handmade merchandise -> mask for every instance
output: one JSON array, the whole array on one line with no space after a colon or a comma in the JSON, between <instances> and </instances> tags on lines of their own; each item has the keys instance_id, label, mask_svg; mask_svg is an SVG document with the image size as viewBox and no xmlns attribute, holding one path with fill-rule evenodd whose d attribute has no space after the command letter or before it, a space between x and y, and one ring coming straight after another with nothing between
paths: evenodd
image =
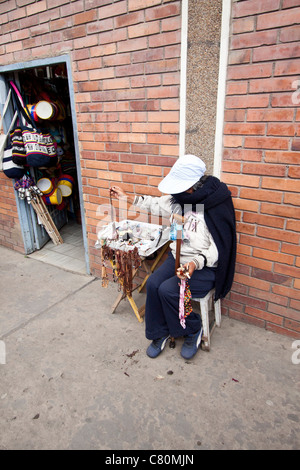
<instances>
[{"instance_id":1,"label":"handmade merchandise","mask_svg":"<svg viewBox=\"0 0 300 470\"><path fill-rule=\"evenodd\" d=\"M165 244L169 237L169 229L164 229L159 225L138 222L127 220L119 222L113 222L102 228L98 235L98 239L95 245L97 248L101 248L102 267L102 283L103 287L107 287L108 281L106 271L106 261L109 260L113 267L118 281L123 289L124 294L131 294L132 290L132 280L133 276L132 271L138 269L141 264L143 258L149 256Z\"/></svg>"},{"instance_id":2,"label":"handmade merchandise","mask_svg":"<svg viewBox=\"0 0 300 470\"><path fill-rule=\"evenodd\" d=\"M44 178L40 178L37 182L37 185L40 190L43 194L44 195L49 195L53 192L54 186L53 188L53 183L50 178L42 177Z\"/></svg>"},{"instance_id":3,"label":"handmade merchandise","mask_svg":"<svg viewBox=\"0 0 300 470\"><path fill-rule=\"evenodd\" d=\"M74 179L69 175L64 174L56 178L52 178L52 179L45 177L40 178L37 182L37 185L43 194L43 198L44 202L48 205L62 205L63 199L69 197L72 193L72 188L74 183Z\"/></svg>"},{"instance_id":4,"label":"handmade merchandise","mask_svg":"<svg viewBox=\"0 0 300 470\"><path fill-rule=\"evenodd\" d=\"M186 328L185 318L192 313L192 296L190 288L188 283L188 279L190 279L189 273L187 268L181 265L179 267L180 259L181 243L183 236L182 226L173 220L171 227L170 238L172 241L176 240L176 251L175 270L175 274L185 277L180 279L179 304L179 318L182 328ZM171 337L170 345L171 349L175 347L175 338ZM172 224L174 227L172 232Z\"/></svg>"},{"instance_id":5,"label":"handmade merchandise","mask_svg":"<svg viewBox=\"0 0 300 470\"><path fill-rule=\"evenodd\" d=\"M35 183L33 179L26 175L24 175L21 180L16 181L14 185L14 189L18 191L18 195L21 200L26 200L28 204L32 206L37 215L40 222L43 226L55 245L63 244L63 241L51 216L48 211L46 206L42 198L43 193L41 191Z\"/></svg>"},{"instance_id":6,"label":"handmade merchandise","mask_svg":"<svg viewBox=\"0 0 300 470\"><path fill-rule=\"evenodd\" d=\"M47 206L48 205L56 205L58 206L62 204L63 200L62 194L60 189L59 188L55 188L51 194L47 196L43 196L43 199Z\"/></svg>"},{"instance_id":7,"label":"handmade merchandise","mask_svg":"<svg viewBox=\"0 0 300 470\"><path fill-rule=\"evenodd\" d=\"M181 280L180 293L179 315L180 321L181 326L185 329L186 328L185 319L193 311L191 301L192 301L192 297L189 285L187 280Z\"/></svg>"},{"instance_id":8,"label":"handmade merchandise","mask_svg":"<svg viewBox=\"0 0 300 470\"><path fill-rule=\"evenodd\" d=\"M48 100L42 100L34 104L28 104L26 107L26 111L30 116L33 121L37 122L41 122L44 120L56 121L57 120L65 120L66 116L63 104L59 101L53 102L50 98L46 96Z\"/></svg>"},{"instance_id":9,"label":"handmade merchandise","mask_svg":"<svg viewBox=\"0 0 300 470\"><path fill-rule=\"evenodd\" d=\"M22 135L22 128L18 126L11 131L10 136L12 147L12 161L17 165L22 166L26 166L27 164L26 155L26 151Z\"/></svg>"},{"instance_id":10,"label":"handmade merchandise","mask_svg":"<svg viewBox=\"0 0 300 470\"><path fill-rule=\"evenodd\" d=\"M116 250L120 249L124 251L130 251L137 247L140 256L146 257L150 255L169 240L169 228L163 228L163 226L127 220L124 220L120 222L113 222L103 227L98 233L98 239L96 243L96 248L101 245L100 241L103 240L112 248Z\"/></svg>"},{"instance_id":11,"label":"handmade merchandise","mask_svg":"<svg viewBox=\"0 0 300 470\"><path fill-rule=\"evenodd\" d=\"M61 190L56 192L57 198L50 202L50 195L45 195L49 199L44 198L45 203L58 205L59 201L63 198L61 206L76 204L77 212L78 199L76 181L77 176L73 142L73 130L67 117L68 95L63 92L67 89L65 82L57 81L50 81L41 79L30 73L22 72L19 76L20 90L12 80L8 81L9 91L2 114L2 120L10 105L14 113L14 117L6 134L0 132L0 171L2 167L2 160L4 165L3 172L8 178L20 179L30 167L37 168L51 172L58 168L61 181L56 181L56 187ZM65 201L64 199L73 194L73 200ZM0 118L0 129L2 124Z\"/></svg>"},{"instance_id":12,"label":"handmade merchandise","mask_svg":"<svg viewBox=\"0 0 300 470\"><path fill-rule=\"evenodd\" d=\"M139 255L138 251L136 247L132 250L128 251L116 250L111 248L107 245L103 244L101 249L102 267L102 286L107 288L108 280L106 270L105 261L110 261L113 266L117 276L118 281L123 290L124 295L131 295L133 288L133 276L132 269L138 269L141 265L141 259Z\"/></svg>"},{"instance_id":13,"label":"handmade merchandise","mask_svg":"<svg viewBox=\"0 0 300 470\"><path fill-rule=\"evenodd\" d=\"M13 127L17 117L17 112L16 112L11 122L8 130L6 134L4 132L0 134L0 170L4 169L3 168L3 162L4 152L6 148L8 138L10 134L12 127ZM10 89L5 103L0 121L0 132L2 128L2 124L6 113L11 99L11 91Z\"/></svg>"},{"instance_id":14,"label":"handmade merchandise","mask_svg":"<svg viewBox=\"0 0 300 470\"><path fill-rule=\"evenodd\" d=\"M72 193L72 191L74 183L74 178L70 175L66 174L62 174L59 178L58 183L58 187L60 188L63 197L69 197Z\"/></svg>"},{"instance_id":15,"label":"handmade merchandise","mask_svg":"<svg viewBox=\"0 0 300 470\"><path fill-rule=\"evenodd\" d=\"M20 179L24 175L25 171L24 167L16 164L13 162L12 155L12 146L10 141L4 150L3 159L3 173L4 173L6 177L14 179Z\"/></svg>"},{"instance_id":16,"label":"handmade merchandise","mask_svg":"<svg viewBox=\"0 0 300 470\"><path fill-rule=\"evenodd\" d=\"M17 118L18 114L16 111L6 134L0 134L0 170L3 170L3 173L9 178L15 178L19 179L24 175L25 171L23 166L18 164L13 161L13 150L11 142L10 137L11 132ZM11 99L11 95L12 91L10 89L4 106L3 112L2 119L3 120L9 105ZM0 123L0 130L3 124Z\"/></svg>"},{"instance_id":17,"label":"handmade merchandise","mask_svg":"<svg viewBox=\"0 0 300 470\"><path fill-rule=\"evenodd\" d=\"M19 121L19 126L11 132L11 136L13 151L13 162L19 165L28 165L34 167L47 167L56 166L58 159L56 149L56 144L50 133L43 132L37 129L35 125L31 119L30 114L25 112L23 99L19 91L14 83L10 82L11 87L13 94L13 99L15 107L18 113ZM28 122L31 127L24 125L22 118L24 119L24 122Z\"/></svg>"}]
</instances>

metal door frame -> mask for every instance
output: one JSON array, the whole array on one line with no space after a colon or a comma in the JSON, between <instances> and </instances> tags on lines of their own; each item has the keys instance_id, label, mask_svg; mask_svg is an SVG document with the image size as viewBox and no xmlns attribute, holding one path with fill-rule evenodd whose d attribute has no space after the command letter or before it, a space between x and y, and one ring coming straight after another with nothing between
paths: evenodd
<instances>
[{"instance_id":1,"label":"metal door frame","mask_svg":"<svg viewBox=\"0 0 300 470\"><path fill-rule=\"evenodd\" d=\"M71 116L73 128L76 168L78 181L80 208L81 214L84 215L84 207L82 181L80 161L80 156L78 140L78 130L76 116L76 112L73 81L72 76L72 69L70 56L66 54L56 57L41 59L25 62L21 62L4 66L0 66L0 103L4 103L6 98L7 94L4 78L2 74L10 72L15 72L38 67L44 67L57 64L64 63L67 69L68 81L70 100ZM24 243L24 247L26 254L32 253L35 249L34 238L34 230L30 222L27 211L29 209L26 204L21 204L16 191L15 192L16 202L22 233ZM87 274L90 274L87 236L85 218L82 216L81 219L83 241L84 245L86 266ZM4 124L7 129L7 121L12 118L8 111Z\"/></svg>"}]
</instances>

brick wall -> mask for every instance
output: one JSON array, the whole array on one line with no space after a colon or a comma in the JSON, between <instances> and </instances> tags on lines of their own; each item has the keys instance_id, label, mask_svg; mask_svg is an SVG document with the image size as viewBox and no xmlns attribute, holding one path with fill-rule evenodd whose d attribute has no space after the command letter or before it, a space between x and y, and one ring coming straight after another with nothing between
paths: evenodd
<instances>
[{"instance_id":1,"label":"brick wall","mask_svg":"<svg viewBox=\"0 0 300 470\"><path fill-rule=\"evenodd\" d=\"M24 246L15 198L13 187L11 181L0 171L0 185L1 189L0 202L0 244L14 250L24 253Z\"/></svg>"},{"instance_id":2,"label":"brick wall","mask_svg":"<svg viewBox=\"0 0 300 470\"><path fill-rule=\"evenodd\" d=\"M299 194L300 158L300 94L295 90L300 88L300 28L300 0L246 0L233 2L224 132L224 154L222 178L232 189L237 216L239 241L235 282L230 296L223 303L223 308L232 316L277 332L293 336L300 336L300 198Z\"/></svg>"},{"instance_id":3,"label":"brick wall","mask_svg":"<svg viewBox=\"0 0 300 470\"><path fill-rule=\"evenodd\" d=\"M157 185L179 154L179 97L181 18L181 2L169 0L79 0L75 1L57 0L46 1L10 0L0 1L1 17L0 58L1 65L58 56L67 53L71 55L77 118L86 224L90 248L90 263L93 274L101 275L99 253L94 248L98 223L102 216L98 206L109 202L108 191L110 184L118 184L128 192L138 194L158 194ZM10 211L17 217L13 191L10 187L11 209L7 205L7 200L0 202L0 223L4 223ZM10 182L2 174L1 185L10 186Z\"/></svg>"},{"instance_id":4,"label":"brick wall","mask_svg":"<svg viewBox=\"0 0 300 470\"><path fill-rule=\"evenodd\" d=\"M108 190L110 183L117 183L130 193L158 195L157 185L178 156L179 114L180 29L180 1L156 0L43 0L36 2L29 0L0 1L1 16L0 65L47 58L69 53L72 60L85 211L90 250L91 270L96 275L101 276L99 252L94 249L97 227L102 215L97 210L101 204L109 203ZM238 247L237 270L232 292L223 303L223 312L231 316L277 332L294 336L300 336L299 223L299 200L300 96L295 87L300 71L299 0L246 0L233 2L225 116L222 178L232 189L238 222ZM11 181L0 175L2 194L0 205L0 242L16 249L23 249Z\"/></svg>"}]
</instances>

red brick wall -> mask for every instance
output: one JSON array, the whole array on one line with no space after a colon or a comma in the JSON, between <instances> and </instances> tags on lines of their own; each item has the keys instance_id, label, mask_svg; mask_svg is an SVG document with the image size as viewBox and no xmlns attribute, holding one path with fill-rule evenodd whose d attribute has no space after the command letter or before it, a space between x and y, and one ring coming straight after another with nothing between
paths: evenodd
<instances>
[{"instance_id":1,"label":"red brick wall","mask_svg":"<svg viewBox=\"0 0 300 470\"><path fill-rule=\"evenodd\" d=\"M231 317L242 319L273 331L293 336L300 336L300 197L299 193L300 159L300 94L295 90L300 88L299 74L300 70L300 0L246 0L233 2L224 132L223 179L232 189L237 216L239 241L235 281L231 294L222 304Z\"/></svg>"},{"instance_id":2,"label":"red brick wall","mask_svg":"<svg viewBox=\"0 0 300 470\"><path fill-rule=\"evenodd\" d=\"M13 186L10 180L0 171L0 186L1 190L0 201L0 244L14 250L24 253L24 245L21 230L17 209Z\"/></svg>"},{"instance_id":3,"label":"red brick wall","mask_svg":"<svg viewBox=\"0 0 300 470\"><path fill-rule=\"evenodd\" d=\"M80 0L74 1L58 0L33 2L29 0L0 1L1 14L0 65L10 64L42 58L53 57L66 53L71 55L77 118L86 224L90 248L90 261L92 272L101 276L99 254L94 248L97 226L101 217L97 210L100 204L109 203L108 190L110 184L118 184L132 194L158 194L157 185L165 174L165 170L173 164L179 152L179 96L181 21L181 2L166 0ZM4 222L8 212L13 212L17 216L13 193L10 189L12 207L7 207L7 199L0 204L0 223ZM10 181L1 176L1 184L11 185Z\"/></svg>"},{"instance_id":4,"label":"red brick wall","mask_svg":"<svg viewBox=\"0 0 300 470\"><path fill-rule=\"evenodd\" d=\"M94 249L98 222L101 218L96 209L107 202L110 183L117 183L130 193L158 195L157 184L178 156L179 114L180 25L180 1L156 0L93 0L61 1L0 0L0 8L5 9L1 16L0 64L10 64L69 53L72 61L85 210L92 273L101 276L99 252ZM300 113L298 108L300 97L294 86L300 72L299 11L299 0L245 0L233 2L224 133L223 171L222 178L231 187L237 214L239 239L236 277L232 292L223 303L223 311L233 317L291 336L300 336L299 223L299 183ZM8 180L1 176L0 184L8 193L0 199L1 243L18 249L22 246L13 191Z\"/></svg>"}]
</instances>

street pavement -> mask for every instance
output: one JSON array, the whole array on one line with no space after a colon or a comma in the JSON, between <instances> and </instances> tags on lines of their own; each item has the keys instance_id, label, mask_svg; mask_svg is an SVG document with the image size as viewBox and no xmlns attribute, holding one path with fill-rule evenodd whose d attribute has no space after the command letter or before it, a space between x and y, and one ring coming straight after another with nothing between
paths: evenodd
<instances>
[{"instance_id":1,"label":"street pavement","mask_svg":"<svg viewBox=\"0 0 300 470\"><path fill-rule=\"evenodd\" d=\"M138 322L127 300L123 300L114 314L110 313L111 305L119 292L116 284L112 283L104 290L100 279L59 269L0 246L1 279L0 284L0 450L56 450L153 451L250 450L295 450L300 448L300 358L299 341L223 316L221 328L216 328L213 334L210 353L201 349L191 361L185 361L180 355L182 339L178 339L175 349L166 348L157 359L149 359L145 352L149 343L144 334L144 323ZM135 293L137 303L144 303L145 295Z\"/></svg>"}]
</instances>

